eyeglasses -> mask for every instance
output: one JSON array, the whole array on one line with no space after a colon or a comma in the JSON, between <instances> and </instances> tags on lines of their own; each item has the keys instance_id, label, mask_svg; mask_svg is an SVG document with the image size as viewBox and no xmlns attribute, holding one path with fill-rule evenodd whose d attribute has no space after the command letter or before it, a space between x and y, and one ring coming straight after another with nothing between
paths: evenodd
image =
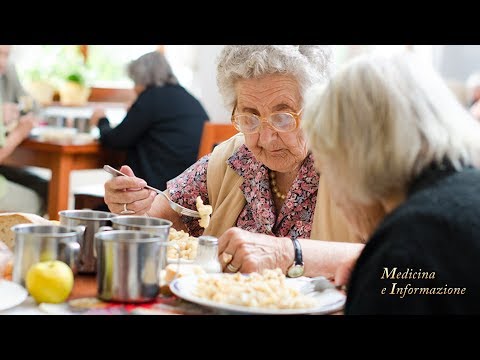
<instances>
[{"instance_id":1,"label":"eyeglasses","mask_svg":"<svg viewBox=\"0 0 480 360\"><path fill-rule=\"evenodd\" d=\"M301 109L298 113L282 112L276 112L271 114L266 118L251 114L239 114L235 115L236 103L231 114L231 120L235 128L239 131L245 134L253 134L259 131L262 122L267 122L272 128L278 132L289 132L296 129L300 115L303 109Z\"/></svg>"}]
</instances>

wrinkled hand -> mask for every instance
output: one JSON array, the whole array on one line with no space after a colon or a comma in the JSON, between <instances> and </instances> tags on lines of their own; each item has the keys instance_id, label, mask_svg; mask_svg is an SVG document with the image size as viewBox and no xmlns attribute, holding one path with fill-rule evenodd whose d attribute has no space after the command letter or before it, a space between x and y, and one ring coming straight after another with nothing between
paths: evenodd
<instances>
[{"instance_id":1,"label":"wrinkled hand","mask_svg":"<svg viewBox=\"0 0 480 360\"><path fill-rule=\"evenodd\" d=\"M96 108L93 112L91 117L90 120L90 124L92 127L97 126L98 126L98 123L101 118L106 117L106 116L105 112L103 108Z\"/></svg>"},{"instance_id":2,"label":"wrinkled hand","mask_svg":"<svg viewBox=\"0 0 480 360\"><path fill-rule=\"evenodd\" d=\"M273 269L279 267L285 273L290 261L288 254L293 254L293 246L291 240L287 238L279 238L263 234L254 233L234 227L227 230L224 234L219 237L219 259L224 272L233 272L232 267L241 273L260 272L264 269Z\"/></svg>"},{"instance_id":3,"label":"wrinkled hand","mask_svg":"<svg viewBox=\"0 0 480 360\"><path fill-rule=\"evenodd\" d=\"M136 214L142 215L150 209L154 199L155 199L156 193L144 188L147 184L144 180L136 177L129 166L123 165L119 171L125 174L129 177L120 176L114 177L106 182L104 183L105 193L104 200L111 212L119 214L124 210L124 204L127 204L128 210L135 211Z\"/></svg>"},{"instance_id":4,"label":"wrinkled hand","mask_svg":"<svg viewBox=\"0 0 480 360\"><path fill-rule=\"evenodd\" d=\"M4 124L7 125L19 119L20 112L19 111L18 105L14 103L4 103L2 107Z\"/></svg>"},{"instance_id":5,"label":"wrinkled hand","mask_svg":"<svg viewBox=\"0 0 480 360\"><path fill-rule=\"evenodd\" d=\"M339 286L344 285L348 285L349 280L354 267L358 258L357 256L356 256L344 261L340 264L339 265L335 273L335 285Z\"/></svg>"}]
</instances>

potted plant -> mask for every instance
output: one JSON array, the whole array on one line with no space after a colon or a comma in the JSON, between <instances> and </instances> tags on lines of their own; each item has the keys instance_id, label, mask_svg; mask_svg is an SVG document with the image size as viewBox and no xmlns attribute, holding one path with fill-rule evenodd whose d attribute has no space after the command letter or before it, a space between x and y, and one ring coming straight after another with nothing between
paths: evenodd
<instances>
[{"instance_id":1,"label":"potted plant","mask_svg":"<svg viewBox=\"0 0 480 360\"><path fill-rule=\"evenodd\" d=\"M71 72L67 75L64 82L60 85L59 90L60 102L64 105L75 106L79 106L84 105L88 102L88 98L90 94L91 90L86 84L85 78L79 70Z\"/></svg>"}]
</instances>

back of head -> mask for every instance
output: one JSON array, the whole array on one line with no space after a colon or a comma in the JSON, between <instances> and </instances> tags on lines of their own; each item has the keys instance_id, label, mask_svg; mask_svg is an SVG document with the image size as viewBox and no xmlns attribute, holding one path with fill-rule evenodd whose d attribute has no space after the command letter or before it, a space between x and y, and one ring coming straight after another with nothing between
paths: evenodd
<instances>
[{"instance_id":1,"label":"back of head","mask_svg":"<svg viewBox=\"0 0 480 360\"><path fill-rule=\"evenodd\" d=\"M398 191L406 191L412 179L433 162L440 164L447 159L457 168L461 168L462 164L476 162L480 147L480 126L458 102L439 75L430 67L408 52L391 56L363 56L352 61L336 74L328 85L315 87L309 92L302 123L314 155L319 157L320 162L331 165L340 181L350 181L346 187L352 197L362 202L381 199Z\"/></svg>"},{"instance_id":2,"label":"back of head","mask_svg":"<svg viewBox=\"0 0 480 360\"><path fill-rule=\"evenodd\" d=\"M128 76L132 79L135 84L147 87L150 86L161 86L169 84L176 85L178 81L173 72L167 60L164 55L157 51L154 51L143 55L137 59L129 63L127 69Z\"/></svg>"},{"instance_id":3,"label":"back of head","mask_svg":"<svg viewBox=\"0 0 480 360\"><path fill-rule=\"evenodd\" d=\"M302 93L312 84L328 78L331 64L331 50L329 46L315 45L229 45L224 47L218 59L217 72L217 85L227 107L233 107L236 99L235 92L235 84L237 80L242 79L258 78L270 74L283 74L293 76L298 82Z\"/></svg>"}]
</instances>

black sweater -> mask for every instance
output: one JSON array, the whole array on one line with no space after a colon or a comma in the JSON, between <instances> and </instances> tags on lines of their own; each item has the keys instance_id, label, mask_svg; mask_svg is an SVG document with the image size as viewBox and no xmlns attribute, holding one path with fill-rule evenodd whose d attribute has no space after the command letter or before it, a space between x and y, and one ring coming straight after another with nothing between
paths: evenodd
<instances>
[{"instance_id":1,"label":"black sweater","mask_svg":"<svg viewBox=\"0 0 480 360\"><path fill-rule=\"evenodd\" d=\"M480 314L480 170L469 168L457 173L451 168L444 169L432 168L423 173L413 185L406 201L386 217L374 233L361 254L353 271L347 295L345 314Z\"/></svg>"},{"instance_id":2,"label":"black sweater","mask_svg":"<svg viewBox=\"0 0 480 360\"><path fill-rule=\"evenodd\" d=\"M100 139L102 144L111 148L128 150L126 164L130 166L137 177L144 179L150 185L165 190L167 181L177 176L196 161L204 122L208 120L208 115L200 103L180 85L168 85L160 87L149 87L140 94L121 123L112 129L107 119L103 118L99 121Z\"/></svg>"}]
</instances>

